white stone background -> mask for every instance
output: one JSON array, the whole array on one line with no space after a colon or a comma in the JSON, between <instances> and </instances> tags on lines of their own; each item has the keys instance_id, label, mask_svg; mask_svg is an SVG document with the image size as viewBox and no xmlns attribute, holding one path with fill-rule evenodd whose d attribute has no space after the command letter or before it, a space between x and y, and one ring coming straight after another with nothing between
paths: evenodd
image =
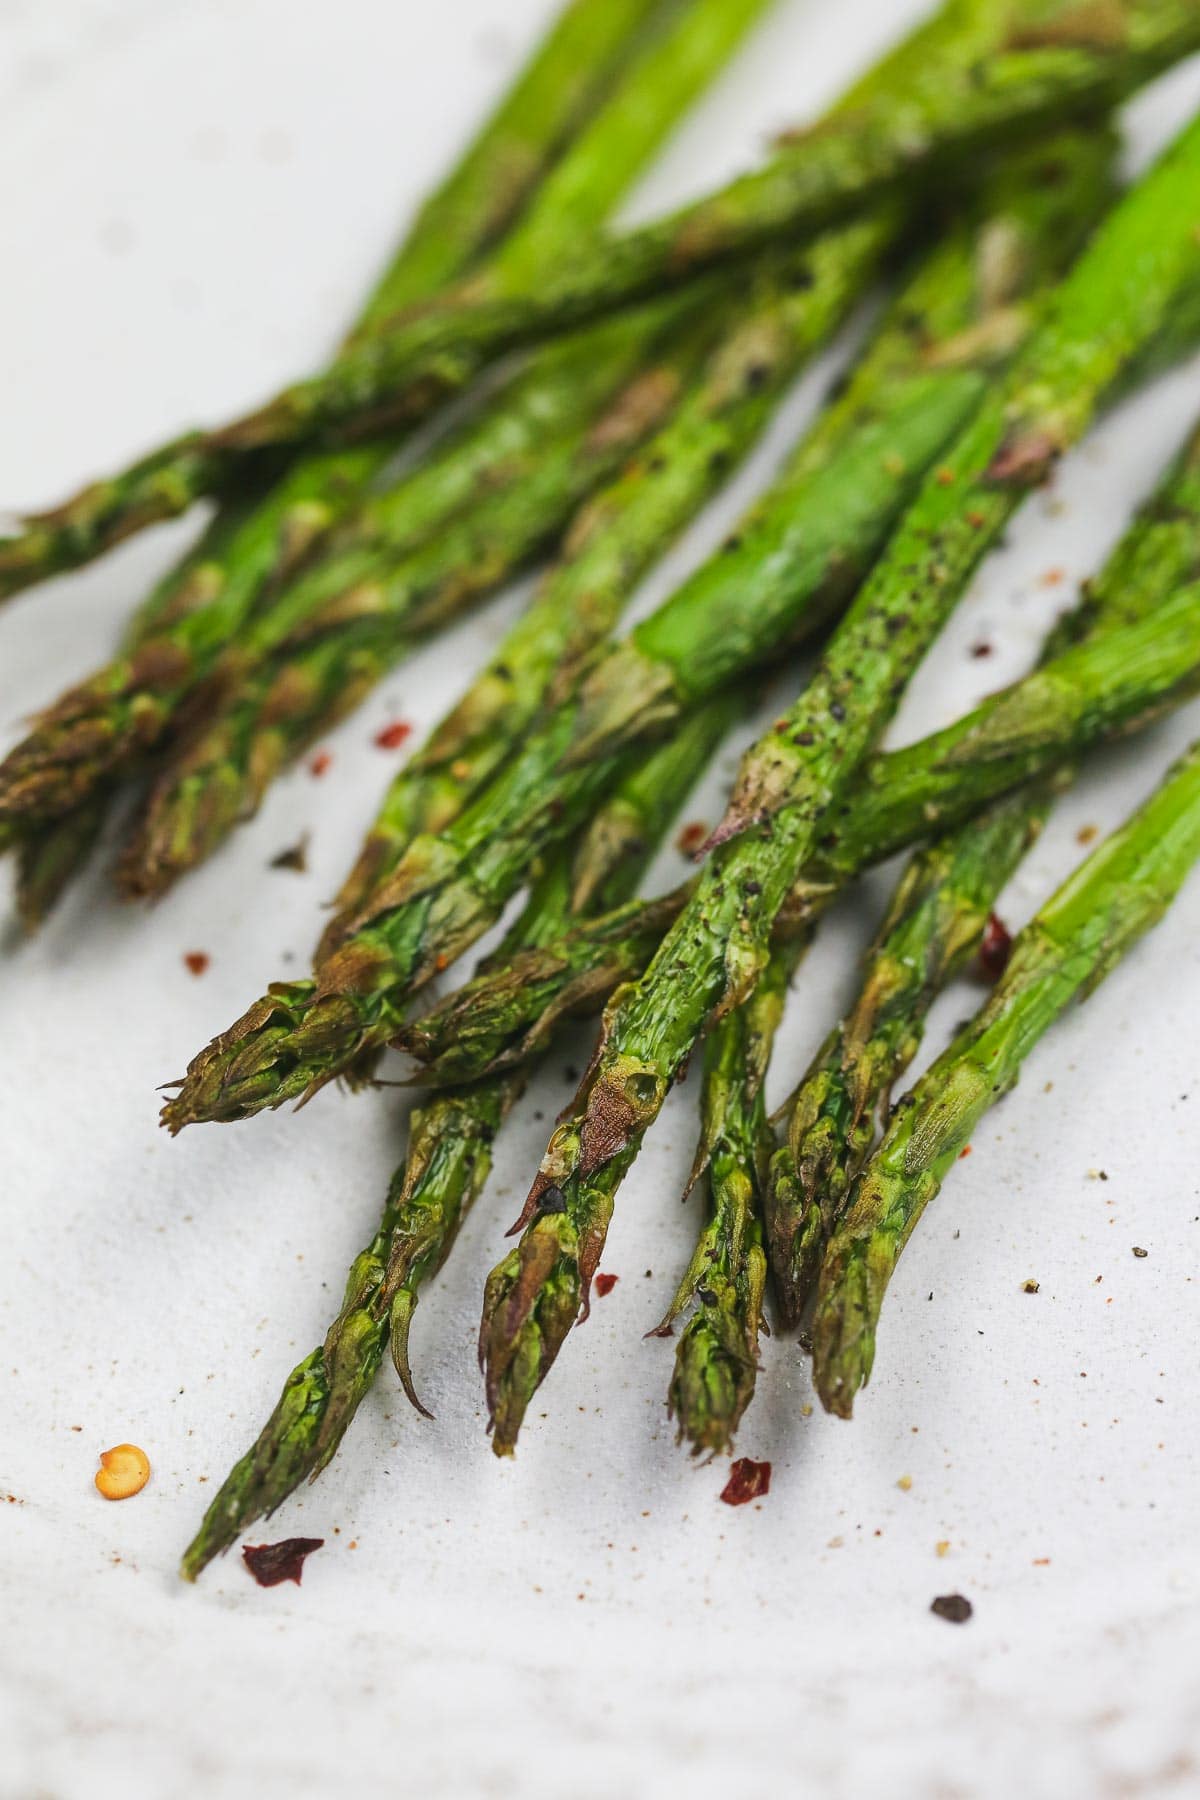
<instances>
[{"instance_id":1,"label":"white stone background","mask_svg":"<svg viewBox=\"0 0 1200 1800\"><path fill-rule=\"evenodd\" d=\"M289 1366L317 1340L403 1146L404 1098L325 1095L307 1111L168 1141L156 1128L156 1086L274 975L298 969L391 767L371 738L393 716L429 725L520 603L513 591L394 674L330 740L330 774L281 780L255 822L157 911L121 910L97 870L35 943L7 946L0 1052L5 1252L0 1271L0 1593L0 1791L7 1799L324 1796L356 1785L423 1796L674 1796L1138 1796L1200 1793L1200 1585L1195 1530L1200 1441L1193 1392L1200 1208L1196 1170L1200 880L1096 997L1046 1039L919 1231L892 1286L873 1381L850 1427L811 1413L807 1366L794 1342L772 1340L739 1450L773 1461L773 1488L759 1510L718 1505L725 1469L692 1465L674 1446L663 1408L670 1348L644 1340L685 1258L695 1218L675 1203L690 1152L695 1085L678 1094L625 1187L604 1262L621 1281L562 1355L512 1465L489 1456L472 1349L481 1282L522 1193L581 1043L557 1052L501 1145L495 1179L416 1321L413 1354L436 1425L412 1417L385 1371L330 1472L250 1538L325 1535L301 1587L258 1591L232 1556L187 1590L173 1570L214 1484L257 1429ZM1 501L46 501L185 423L238 409L322 355L409 210L549 16L550 0L451 0L439 7L274 0L0 0ZM1096 564L1200 407L1198 363L1113 414L1022 514L921 673L892 736L918 736L1028 664L1067 587ZM629 211L644 216L744 167L773 128L811 113L922 7L918 0L784 0L670 146ZM27 709L107 656L124 613L195 527L183 523L13 604L0 619L0 731L14 739ZM1079 856L1076 832L1120 819L1197 728L1195 707L1132 746L1096 758L1003 900L1018 924ZM781 1094L852 989L853 961L887 889L876 877L833 920L796 985L772 1086ZM829 379L829 358L800 384L759 454L643 591L645 607L699 559L775 465ZM1131 167L1200 102L1194 63L1128 110ZM91 1487L97 1451L125 1438L147 1447L155 1475L139 1499L113 1508ZM267 873L269 856L312 830L309 874ZM933 1595L966 1593L976 1616L959 1630L929 1615ZM932 1047L978 996L962 987L937 1008ZM733 750L687 811L714 817ZM201 982L180 961L192 948L213 956Z\"/></svg>"}]
</instances>

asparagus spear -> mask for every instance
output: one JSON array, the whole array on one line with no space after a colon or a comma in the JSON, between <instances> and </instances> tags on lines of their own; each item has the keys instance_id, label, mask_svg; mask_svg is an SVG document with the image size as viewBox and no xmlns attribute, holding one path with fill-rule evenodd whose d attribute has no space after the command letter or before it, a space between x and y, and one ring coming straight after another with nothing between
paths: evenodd
<instances>
[{"instance_id":1,"label":"asparagus spear","mask_svg":"<svg viewBox=\"0 0 1200 1800\"><path fill-rule=\"evenodd\" d=\"M408 1347L411 1322L421 1289L446 1260L462 1222L487 1179L494 1136L525 1081L522 1071L433 1097L411 1116L408 1157L392 1180L377 1232L351 1266L342 1306L323 1343L299 1363L288 1378L277 1406L254 1444L227 1477L183 1558L183 1574L191 1581L254 1520L274 1510L306 1477L315 1478L331 1459L375 1377L389 1342L402 1385L415 1407L424 1413L413 1386ZM636 812L639 821L635 844L622 832L600 830L600 840L614 847L605 871L592 859L596 896L611 902L630 892L679 803L731 720L731 701L722 699L696 718L683 735L688 755L659 749L614 792L609 803L626 819ZM532 946L559 927L574 897L570 858L564 855L548 868L505 942L510 950L520 943Z\"/></svg>"},{"instance_id":2,"label":"asparagus spear","mask_svg":"<svg viewBox=\"0 0 1200 1800\"><path fill-rule=\"evenodd\" d=\"M953 725L901 751L875 756L845 804L838 833L824 842L793 888L778 921L786 935L813 925L828 902L864 868L910 846L936 828L969 820L990 801L1064 764L1100 740L1140 728L1195 694L1200 684L1200 585L1191 584L1143 621L1102 635L1005 690ZM634 901L570 928L537 950L502 959L400 1029L395 1042L423 1061L420 1078L434 1085L471 1080L518 1064L540 1047L564 1015L598 1010L619 985L639 978L667 931L697 889L695 880L651 901Z\"/></svg>"},{"instance_id":3,"label":"asparagus spear","mask_svg":"<svg viewBox=\"0 0 1200 1800\"><path fill-rule=\"evenodd\" d=\"M978 946L996 899L1027 846L1040 832L1055 795L1075 772L1062 764L1052 773L987 808L968 824L937 839L909 864L867 959L860 991L849 1016L834 1028L802 1083L783 1109L788 1137L772 1158L766 1205L772 1267L786 1320L796 1324L819 1269L821 1253L875 1138L875 1116L884 1117L892 1086L917 1052L931 1000ZM1195 433L1077 608L1050 633L1043 660L1084 637L1150 616L1176 588L1200 575L1200 435Z\"/></svg>"},{"instance_id":4,"label":"asparagus spear","mask_svg":"<svg viewBox=\"0 0 1200 1800\"><path fill-rule=\"evenodd\" d=\"M1077 0L1019 0L1019 4L950 7L942 33L924 33L925 56L895 53L904 87L877 84L856 110L784 144L761 170L661 221L547 261L535 275L513 285L488 283L482 296L470 281L436 307L405 314L315 377L299 382L247 417L216 431L192 432L32 522L28 533L0 548L0 582L11 592L69 554L76 563L141 524L177 513L202 494L219 490L275 449L347 433L383 432L420 416L503 351L547 337L779 240L812 234L903 185L934 187L977 162L979 152L1112 105L1200 43L1200 14L1194 0L1119 0L1105 11L1105 30Z\"/></svg>"},{"instance_id":5,"label":"asparagus spear","mask_svg":"<svg viewBox=\"0 0 1200 1800\"><path fill-rule=\"evenodd\" d=\"M790 976L804 942L777 950L753 995L720 1022L706 1041L699 1145L688 1188L706 1171L709 1194L708 1214L691 1260L656 1335L670 1336L675 1319L690 1305L695 1305L677 1345L669 1391L669 1408L694 1455L725 1452L755 1391L759 1337L766 1328L762 1308L767 1272L762 1223L762 1193L775 1138L767 1118L763 1089L773 1040L781 1018Z\"/></svg>"},{"instance_id":6,"label":"asparagus spear","mask_svg":"<svg viewBox=\"0 0 1200 1800\"><path fill-rule=\"evenodd\" d=\"M358 342L405 307L421 302L464 273L507 230L569 142L602 104L627 62L644 22L663 7L660 0L570 0L552 29L442 185L425 201L392 261L372 291L346 343ZM150 458L141 478L101 481L85 489L67 506L31 520L24 535L0 542L0 598L87 561L152 520L173 515L188 503ZM356 493L394 447L382 444L303 461L268 497L253 532L229 531L221 547L235 585L256 592L297 539L307 543L327 525L332 512Z\"/></svg>"},{"instance_id":7,"label":"asparagus spear","mask_svg":"<svg viewBox=\"0 0 1200 1800\"><path fill-rule=\"evenodd\" d=\"M142 660L120 659L60 699L17 753L16 764L39 772L26 806L95 786L163 733L263 596L287 578L390 453L391 443L355 447L304 461L248 515L223 510L205 539L200 564L193 557L179 574L179 614L150 639ZM627 377L639 344L639 319L630 316L541 355L393 494L369 506L361 531L378 537L394 555L423 541L477 493L516 479L552 435L590 417ZM704 0L698 7L664 9L610 101L546 184L520 230L501 252L519 269L531 255L566 249L583 223L601 220L761 6L762 0ZM629 11L628 0L589 22L596 0L584 0L550 42L527 82L519 85L499 135L484 136L502 160L514 127L523 138L546 112L540 91L563 60L564 98L574 90L571 62L594 31L599 45Z\"/></svg>"},{"instance_id":8,"label":"asparagus spear","mask_svg":"<svg viewBox=\"0 0 1200 1800\"><path fill-rule=\"evenodd\" d=\"M1155 795L1085 861L1017 937L1007 968L985 1005L897 1107L878 1150L867 1165L824 1256L814 1326L814 1375L825 1408L849 1418L855 1394L869 1377L874 1356L876 1326L887 1284L900 1254L926 1205L937 1196L946 1173L988 1108L1014 1085L1027 1053L1075 996L1086 997L1167 909L1200 853L1200 744L1179 760Z\"/></svg>"},{"instance_id":9,"label":"asparagus spear","mask_svg":"<svg viewBox=\"0 0 1200 1800\"><path fill-rule=\"evenodd\" d=\"M961 242L955 306L914 320L900 306L884 329L880 350L847 397L800 452L794 481L788 473L722 551L624 642L604 652L499 774L441 835L415 838L320 970L320 984L279 984L191 1065L182 1092L163 1112L172 1130L195 1118L236 1118L318 1086L400 1028L409 993L466 947L497 915L533 858L572 830L605 788L627 747L664 733L693 705L821 622L866 567L919 479L981 399L996 363L1020 336L1018 301L1069 252L1107 190L1105 145L1091 137L1059 140L1047 165L1027 160L1000 207L1010 251L996 280L974 280L978 266ZM825 239L809 255L822 279L792 302L794 322L801 322L844 282L846 264L874 258L884 226L877 221ZM976 221L977 247L994 242L996 220ZM934 347L947 353L935 368L926 366ZM1054 183L1038 179L1048 165L1057 171Z\"/></svg>"},{"instance_id":10,"label":"asparagus spear","mask_svg":"<svg viewBox=\"0 0 1200 1800\"><path fill-rule=\"evenodd\" d=\"M493 1288L484 1327L494 1348L488 1383L498 1451L510 1450L528 1401L560 1349L578 1306L600 1253L618 1187L694 1045L713 1019L749 995L766 964L774 921L827 824L831 810L885 727L914 666L966 587L967 579L1026 493L1086 428L1097 408L1167 323L1176 300L1200 280L1200 238L1194 229L1200 181L1199 119L1106 219L1056 294L1043 322L1007 377L996 385L913 504L795 705L744 759L733 799L696 892L662 942L643 978L610 1002L587 1090L555 1132L526 1202L524 1243L529 1259L509 1296Z\"/></svg>"},{"instance_id":11,"label":"asparagus spear","mask_svg":"<svg viewBox=\"0 0 1200 1800\"><path fill-rule=\"evenodd\" d=\"M646 361L604 411L542 448L527 476L486 499L406 557L351 552L321 565L299 583L234 650L234 660L250 660L250 674L233 682L230 698L199 721L160 770L123 853L117 879L127 897L157 897L215 849L238 823L254 814L269 784L313 739L356 706L375 683L424 639L511 577L549 546L574 507L618 468L674 412L682 396L695 386L721 320L733 315L733 300L727 296L700 317L670 318L674 329L645 346Z\"/></svg>"}]
</instances>

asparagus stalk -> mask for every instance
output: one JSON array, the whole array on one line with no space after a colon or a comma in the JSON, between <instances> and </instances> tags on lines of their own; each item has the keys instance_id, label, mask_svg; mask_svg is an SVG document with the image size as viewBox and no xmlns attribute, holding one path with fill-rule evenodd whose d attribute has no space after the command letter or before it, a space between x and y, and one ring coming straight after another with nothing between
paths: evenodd
<instances>
[{"instance_id":1,"label":"asparagus stalk","mask_svg":"<svg viewBox=\"0 0 1200 1800\"><path fill-rule=\"evenodd\" d=\"M199 579L193 558L178 576L180 615L151 637L142 661L119 660L61 698L16 753L16 768L35 774L25 809L62 804L62 793L89 790L161 736L260 601L302 563L391 452L390 440L306 459L248 515L223 511L205 541ZM427 539L475 495L516 479L542 451L547 435L575 427L609 399L630 371L639 340L639 320L632 318L599 328L540 356L394 493L373 503L353 534L358 548L372 535L394 555ZM641 47L611 100L543 187L538 200L502 253L520 268L535 244L540 254L566 250L583 224L601 220L759 9L763 0L703 0L699 7L659 9L658 29ZM515 121L522 139L546 113L540 91L559 66L565 97L575 89L572 62L594 30L597 52L623 16L635 23L627 0L589 22L597 0L584 0L552 40L528 79L515 89L510 118L494 144L501 160Z\"/></svg>"},{"instance_id":2,"label":"asparagus stalk","mask_svg":"<svg viewBox=\"0 0 1200 1800\"><path fill-rule=\"evenodd\" d=\"M331 1459L377 1373L388 1345L408 1398L424 1414L413 1385L408 1346L412 1319L421 1289L445 1262L465 1215L487 1182L493 1137L524 1084L524 1071L458 1089L425 1102L412 1115L408 1156L391 1183L377 1232L351 1266L342 1306L323 1343L295 1367L263 1431L221 1486L183 1560L183 1574L191 1581L253 1521L274 1510L306 1477L315 1478ZM697 718L686 734L689 757L659 750L613 794L609 803L624 817L639 816L636 844L622 832L600 830L600 840L613 846L612 860L602 874L594 861L597 895L611 901L630 893L673 813L730 721L731 703L723 699ZM508 949L535 944L560 928L573 896L570 857L562 856L546 871L505 942Z\"/></svg>"},{"instance_id":3,"label":"asparagus stalk","mask_svg":"<svg viewBox=\"0 0 1200 1800\"><path fill-rule=\"evenodd\" d=\"M571 832L609 784L627 748L665 734L690 708L821 623L866 567L922 475L980 401L996 364L1020 337L1018 302L1067 256L1107 191L1106 145L1093 136L1062 140L1003 187L1002 218L1009 251L988 281L977 280L978 264L960 242L956 306L914 320L900 306L884 328L882 346L848 396L800 452L794 481L788 472L725 548L624 641L601 654L499 774L441 835L415 838L320 969L320 984L279 984L191 1065L181 1093L163 1112L172 1130L196 1118L235 1118L308 1092L399 1031L409 995L489 926L536 856ZM818 279L784 304L793 337L877 254L886 227L881 219L823 239L808 255ZM764 351L755 332L742 384L757 388ZM994 242L997 218L976 219L973 250ZM782 339L774 315L771 337L779 364ZM932 348L947 353L929 368Z\"/></svg>"},{"instance_id":4,"label":"asparagus stalk","mask_svg":"<svg viewBox=\"0 0 1200 1800\"><path fill-rule=\"evenodd\" d=\"M782 1015L790 977L804 941L777 950L753 995L720 1022L706 1041L699 1144L688 1189L706 1172L709 1198L708 1214L691 1260L656 1335L671 1336L674 1322L688 1307L694 1306L677 1345L668 1397L670 1413L677 1420L679 1441L689 1441L694 1455L726 1452L755 1390L767 1268L762 1221L762 1194L775 1139L766 1114L764 1085L774 1037Z\"/></svg>"},{"instance_id":5,"label":"asparagus stalk","mask_svg":"<svg viewBox=\"0 0 1200 1800\"><path fill-rule=\"evenodd\" d=\"M863 869L904 849L939 827L958 825L1007 792L1056 769L1101 740L1142 728L1196 693L1200 684L1200 585L1191 584L1140 623L1106 632L988 700L957 723L901 751L875 756L846 804L838 834L827 839L798 879L776 923L785 936L813 924L829 901ZM421 1079L433 1085L471 1080L519 1063L538 1049L563 1015L597 1011L619 985L639 978L667 931L697 889L695 880L651 901L634 901L571 927L538 950L502 959L399 1030L395 1042L422 1061Z\"/></svg>"},{"instance_id":6,"label":"asparagus stalk","mask_svg":"<svg viewBox=\"0 0 1200 1800\"><path fill-rule=\"evenodd\" d=\"M252 658L251 671L212 714L202 718L159 772L124 850L118 873L120 889L129 897L156 897L215 850L237 823L254 815L269 784L315 738L356 706L375 683L427 637L525 567L551 544L571 512L596 485L610 477L669 416L698 379L705 351L734 306L728 297L704 316L670 320L677 328L646 348L646 363L600 414L541 447L536 464L523 479L481 502L408 556L346 554L318 567L291 592L233 654Z\"/></svg>"},{"instance_id":7,"label":"asparagus stalk","mask_svg":"<svg viewBox=\"0 0 1200 1800\"><path fill-rule=\"evenodd\" d=\"M774 920L819 841L832 809L890 719L907 679L967 584L968 578L1026 493L1085 430L1097 408L1166 325L1177 300L1200 280L1200 238L1194 228L1200 181L1199 119L1106 219L1056 294L1043 322L1007 377L995 386L912 505L795 705L745 758L714 856L641 980L610 1001L588 1088L554 1134L527 1200L523 1243L534 1261L510 1294L490 1293L495 1373L489 1372L489 1393L500 1451L510 1449L529 1399L560 1349L601 1250L617 1189L694 1045L710 1023L750 994L766 963Z\"/></svg>"},{"instance_id":8,"label":"asparagus stalk","mask_svg":"<svg viewBox=\"0 0 1200 1800\"><path fill-rule=\"evenodd\" d=\"M1194 746L1175 766L1155 795L1084 862L1017 937L1008 967L983 1008L896 1108L880 1146L867 1165L824 1256L814 1324L814 1375L825 1408L849 1418L855 1395L871 1374L878 1317L891 1273L924 1208L937 1194L948 1170L989 1107L1014 1085L1026 1055L1074 997L1086 997L1167 909L1200 853L1200 746Z\"/></svg>"},{"instance_id":9,"label":"asparagus stalk","mask_svg":"<svg viewBox=\"0 0 1200 1800\"><path fill-rule=\"evenodd\" d=\"M860 992L848 1017L833 1030L802 1083L783 1109L788 1135L773 1157L765 1204L772 1266L786 1322L796 1324L819 1270L821 1254L874 1140L876 1115L883 1119L892 1087L920 1046L928 1008L945 983L976 951L997 898L1025 849L1041 830L1054 798L1075 771L1063 765L986 809L968 824L940 837L912 859L866 961ZM1197 431L1075 610L1062 619L1047 639L1044 662L1071 642L1149 617L1176 588L1200 575L1200 436Z\"/></svg>"},{"instance_id":10,"label":"asparagus stalk","mask_svg":"<svg viewBox=\"0 0 1200 1800\"><path fill-rule=\"evenodd\" d=\"M10 541L0 560L0 580L10 592L68 554L76 562L152 519L173 515L204 493L218 491L278 448L351 433L384 432L422 415L500 353L546 338L782 239L809 236L903 186L934 187L977 162L980 152L1111 105L1200 44L1200 15L1193 0L1116 0L1099 31L1091 9L1073 0L1019 0L1019 4L950 7L942 33L923 33L924 56L895 53L904 84L875 83L863 104L783 145L762 169L658 222L550 260L517 284L467 283L437 306L405 314L319 374L288 388L259 410L219 430L190 433L31 523L27 535Z\"/></svg>"},{"instance_id":11,"label":"asparagus stalk","mask_svg":"<svg viewBox=\"0 0 1200 1800\"><path fill-rule=\"evenodd\" d=\"M425 300L465 272L504 235L570 141L595 113L626 66L642 26L663 6L660 0L570 0L556 23L448 177L420 209L408 234L369 296L346 344L360 342L399 311ZM170 482L170 456L140 465L140 474L92 484L66 506L30 519L24 535L0 542L0 598L88 561L146 524L178 512L190 502ZM310 543L393 451L391 441L304 460L268 494L253 531L230 531L223 541L221 557L237 590L256 594L280 561L290 563L298 542ZM186 460L187 437L176 446Z\"/></svg>"}]
</instances>

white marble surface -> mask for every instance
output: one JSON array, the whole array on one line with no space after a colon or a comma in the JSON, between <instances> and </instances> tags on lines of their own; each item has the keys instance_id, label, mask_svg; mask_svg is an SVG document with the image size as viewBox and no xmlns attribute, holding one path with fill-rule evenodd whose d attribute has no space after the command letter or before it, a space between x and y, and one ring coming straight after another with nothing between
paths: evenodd
<instances>
[{"instance_id":1,"label":"white marble surface","mask_svg":"<svg viewBox=\"0 0 1200 1800\"><path fill-rule=\"evenodd\" d=\"M495 1181L416 1323L413 1353L437 1424L419 1421L382 1378L331 1471L253 1537L326 1536L299 1589L256 1590L234 1557L185 1590L173 1566L215 1483L255 1430L290 1365L317 1339L403 1142L403 1099L326 1096L306 1111L167 1141L155 1128L155 1087L272 976L298 969L390 767L371 739L390 716L430 723L518 603L511 594L394 676L332 739L329 775L286 779L232 846L154 913L120 911L97 872L40 938L7 956L0 1055L5 1253L0 1274L0 1712L0 1792L6 1800L312 1798L359 1786L431 1797L789 1794L910 1798L1175 1795L1200 1792L1200 1586L1195 1531L1200 1432L1193 1400L1199 1217L1200 882L1102 991L1043 1044L912 1243L888 1304L875 1377L851 1427L809 1412L808 1372L794 1344L772 1341L740 1450L774 1462L773 1488L760 1509L719 1506L724 1469L694 1467L674 1447L662 1406L670 1349L644 1339L684 1258L693 1218L675 1203L689 1153L691 1091L677 1096L625 1188L604 1264L621 1279L563 1355L511 1466L488 1454L472 1347L480 1284L518 1201L582 1043L557 1055L501 1147ZM0 7L0 151L5 169L0 501L37 502L192 419L221 416L321 354L411 204L549 13L548 0L453 0L442 8L271 0L4 0ZM1029 661L1066 588L1095 565L1200 405L1200 364L1123 407L1027 508L918 680L897 733L923 732ZM918 0L786 0L668 152L636 201L645 213L744 165L769 128L806 115L920 6ZM0 616L0 731L12 739L28 706L105 657L125 610L186 536L189 526L158 532ZM1018 923L1078 856L1077 831L1121 817L1197 727L1196 708L1121 754L1097 758L1014 884L1003 911ZM797 986L775 1085L796 1074L840 999L884 888L877 879L831 925ZM659 596L755 489L822 389L825 368L805 381L755 464L646 589ZM1135 161L1200 101L1200 69L1192 65L1131 110ZM139 1499L113 1508L91 1487L97 1451L125 1438L147 1447L155 1475ZM312 829L310 873L267 873L269 856ZM931 1597L956 1588L977 1610L962 1630L929 1615ZM961 988L938 1008L936 1041L975 999ZM182 966L192 948L213 956L203 981ZM689 810L712 817L715 785Z\"/></svg>"}]
</instances>

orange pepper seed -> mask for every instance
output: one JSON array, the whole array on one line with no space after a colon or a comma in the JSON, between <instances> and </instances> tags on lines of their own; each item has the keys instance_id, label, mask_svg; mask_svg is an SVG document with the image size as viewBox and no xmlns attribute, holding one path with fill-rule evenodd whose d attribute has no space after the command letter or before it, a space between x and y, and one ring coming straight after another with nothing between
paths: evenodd
<instances>
[{"instance_id":1,"label":"orange pepper seed","mask_svg":"<svg viewBox=\"0 0 1200 1800\"><path fill-rule=\"evenodd\" d=\"M151 1470L149 1460L144 1451L134 1445L125 1442L100 1454L100 1467L95 1476L95 1485L103 1497L110 1500L120 1500L128 1498L139 1492L148 1482Z\"/></svg>"}]
</instances>

